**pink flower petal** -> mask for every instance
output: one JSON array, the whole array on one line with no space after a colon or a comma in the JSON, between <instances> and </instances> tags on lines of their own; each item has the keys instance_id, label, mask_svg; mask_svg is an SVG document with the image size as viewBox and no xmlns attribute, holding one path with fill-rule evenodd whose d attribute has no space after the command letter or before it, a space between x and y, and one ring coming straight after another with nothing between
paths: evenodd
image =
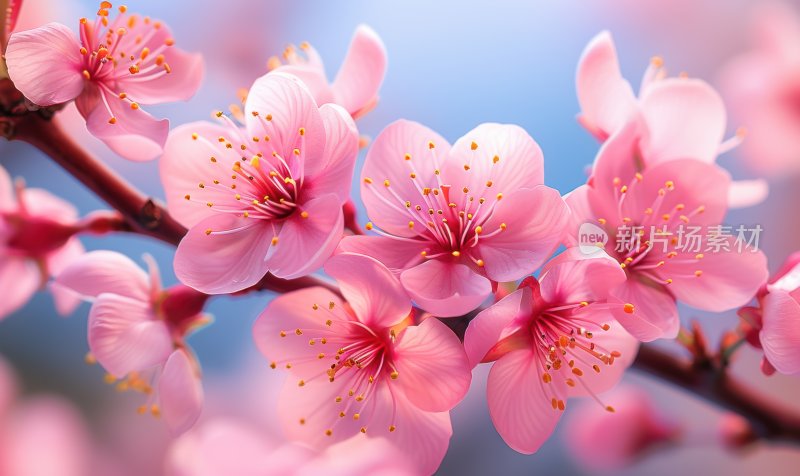
<instances>
[{"instance_id":1,"label":"pink flower petal","mask_svg":"<svg viewBox=\"0 0 800 476\"><path fill-rule=\"evenodd\" d=\"M170 67L170 73L145 81L139 80L136 75L124 75L119 82L119 88L136 101L143 104L154 104L188 100L199 90L204 74L204 61L200 54L186 52L174 47L169 47L165 52L165 61Z\"/></svg>"},{"instance_id":2,"label":"pink flower petal","mask_svg":"<svg viewBox=\"0 0 800 476\"><path fill-rule=\"evenodd\" d=\"M624 311L621 306L613 313L617 320L628 332L640 341L647 342L662 338L673 338L677 336L680 325L675 299L662 286L655 284L649 285L632 278L611 293L618 303L633 303L635 312L629 314Z\"/></svg>"},{"instance_id":3,"label":"pink flower petal","mask_svg":"<svg viewBox=\"0 0 800 476\"><path fill-rule=\"evenodd\" d=\"M752 248L744 247L739 253L732 237L728 241L731 251L705 252L701 260L697 260L694 253L681 253L670 261L664 268L658 270L658 274L666 278L673 275L685 276L681 279L674 279L669 289L677 299L699 309L716 312L720 312L745 305L753 298L761 286L768 281L767 257L760 251L753 252ZM697 271L702 272L700 276L695 275Z\"/></svg>"},{"instance_id":4,"label":"pink flower petal","mask_svg":"<svg viewBox=\"0 0 800 476\"><path fill-rule=\"evenodd\" d=\"M165 119L157 119L138 107L134 109L129 103L93 86L85 91L76 102L79 111L86 120L89 132L102 141L113 151L124 158L135 161L151 161L161 154L169 132L169 121Z\"/></svg>"},{"instance_id":5,"label":"pink flower petal","mask_svg":"<svg viewBox=\"0 0 800 476\"><path fill-rule=\"evenodd\" d=\"M273 72L257 79L249 91L245 106L245 117L247 129L250 136L260 137L269 136L268 145L289 163L292 168L299 168L316 161L325 160L324 152L326 132L322 117L316 103L307 88L297 77L277 72ZM294 153L295 149L299 149L299 156ZM313 169L315 165L308 165Z\"/></svg>"},{"instance_id":6,"label":"pink flower petal","mask_svg":"<svg viewBox=\"0 0 800 476\"><path fill-rule=\"evenodd\" d=\"M546 302L557 303L573 303L585 301L590 302L606 300L610 292L626 281L626 276L618 262L604 253L598 253L590 255L583 254L578 248L569 248L545 265L539 278L542 296Z\"/></svg>"},{"instance_id":7,"label":"pink flower petal","mask_svg":"<svg viewBox=\"0 0 800 476\"><path fill-rule=\"evenodd\" d=\"M22 201L26 212L31 216L45 218L66 225L73 225L78 218L78 212L74 205L57 196L46 190L37 188L24 188L22 195Z\"/></svg>"},{"instance_id":8,"label":"pink flower petal","mask_svg":"<svg viewBox=\"0 0 800 476\"><path fill-rule=\"evenodd\" d=\"M156 319L149 303L116 294L99 294L90 311L88 323L88 334L89 348L98 361L109 373L118 378L124 377L130 372L144 370L164 362L172 351L172 339L165 323Z\"/></svg>"},{"instance_id":9,"label":"pink flower petal","mask_svg":"<svg viewBox=\"0 0 800 476\"><path fill-rule=\"evenodd\" d=\"M225 137L234 140L241 133L226 127L205 122L195 122L182 125L171 131L165 145L164 154L159 162L161 179L166 193L167 205L171 215L184 226L191 227L203 219L219 213L203 203L228 204L233 198L233 193L211 186L214 180L218 180L222 170L228 171L241 158L240 154L231 152L223 143L218 142L218 137ZM186 195L199 201L187 200ZM210 157L215 157L216 162L211 162ZM198 187L203 183L203 188Z\"/></svg>"},{"instance_id":10,"label":"pink flower petal","mask_svg":"<svg viewBox=\"0 0 800 476\"><path fill-rule=\"evenodd\" d=\"M765 356L769 362L778 372L788 375L800 373L800 305L788 292L778 289L773 289L764 299L763 327L759 334L759 339L763 348Z\"/></svg>"},{"instance_id":11,"label":"pink flower petal","mask_svg":"<svg viewBox=\"0 0 800 476\"><path fill-rule=\"evenodd\" d=\"M85 254L85 250L82 244L77 238L73 237L61 248L50 254L47 258L47 269L51 276L58 276L69 266L80 257ZM58 313L63 316L71 314L80 303L80 296L74 292L52 282L49 287Z\"/></svg>"},{"instance_id":12,"label":"pink flower petal","mask_svg":"<svg viewBox=\"0 0 800 476\"><path fill-rule=\"evenodd\" d=\"M407 327L399 336L395 348L395 363L398 373L398 379L388 385L395 383L405 394L409 401L422 410L435 412L448 411L457 405L465 396L471 381L471 371L463 346L454 332L437 319L432 318L424 320L420 325Z\"/></svg>"},{"instance_id":13,"label":"pink flower petal","mask_svg":"<svg viewBox=\"0 0 800 476\"><path fill-rule=\"evenodd\" d=\"M481 239L478 243L476 253L484 262L484 268L488 277L493 280L500 282L517 280L537 269L557 247L563 237L569 217L569 210L557 190L542 185L534 188L517 190L500 200L490 218L483 224L483 228L487 233L502 228L505 223L507 228L493 236Z\"/></svg>"},{"instance_id":14,"label":"pink flower petal","mask_svg":"<svg viewBox=\"0 0 800 476\"><path fill-rule=\"evenodd\" d=\"M581 121L594 135L603 140L618 131L636 106L636 99L630 84L622 77L615 47L609 32L602 32L591 41L584 51L579 63L576 82L578 99L582 110Z\"/></svg>"},{"instance_id":15,"label":"pink flower petal","mask_svg":"<svg viewBox=\"0 0 800 476\"><path fill-rule=\"evenodd\" d=\"M422 241L414 242L381 236L367 236L351 235L343 238L338 245L337 253L352 253L361 254L375 258L392 271L398 274L404 270L417 265L424 259L421 255L421 251L427 246L427 242Z\"/></svg>"},{"instance_id":16,"label":"pink flower petal","mask_svg":"<svg viewBox=\"0 0 800 476\"><path fill-rule=\"evenodd\" d=\"M130 298L145 303L150 300L150 288L147 274L129 258L117 252L101 250L87 253L77 258L62 271L56 275L55 283L84 297L97 297L103 293L110 293Z\"/></svg>"},{"instance_id":17,"label":"pink flower petal","mask_svg":"<svg viewBox=\"0 0 800 476\"><path fill-rule=\"evenodd\" d=\"M510 294L501 300L479 313L469 324L464 337L464 345L471 367L477 366L491 349L501 340L509 335L520 326L514 325L518 318L529 315L533 308L531 292L525 287Z\"/></svg>"},{"instance_id":18,"label":"pink flower petal","mask_svg":"<svg viewBox=\"0 0 800 476\"><path fill-rule=\"evenodd\" d=\"M544 158L541 149L525 130L518 126L507 124L483 123L457 140L449 154L450 158L443 168L442 177L443 182L452 185L455 191L461 191L465 186L470 190L469 195L484 196L491 202L498 193L510 194L521 188L531 188L544 183ZM486 186L487 180L491 180L491 187Z\"/></svg>"},{"instance_id":19,"label":"pink flower petal","mask_svg":"<svg viewBox=\"0 0 800 476\"><path fill-rule=\"evenodd\" d=\"M269 258L275 249L270 247L274 236L272 228L269 223L237 217L231 214L223 213L204 219L189 230L178 246L174 261L174 267L177 277L185 284L202 292L210 294L226 294L242 290L255 284L266 274L269 268Z\"/></svg>"},{"instance_id":20,"label":"pink flower petal","mask_svg":"<svg viewBox=\"0 0 800 476\"><path fill-rule=\"evenodd\" d=\"M0 320L15 312L26 304L42 284L43 280L39 269L33 261L22 258L6 256L0 262L0 289L4 290L4 297L0 302Z\"/></svg>"},{"instance_id":21,"label":"pink flower petal","mask_svg":"<svg viewBox=\"0 0 800 476\"><path fill-rule=\"evenodd\" d=\"M411 230L408 225L410 217L403 202L398 200L394 195L408 200L420 196L420 192L409 174L415 171L420 186L432 186L437 183L435 173L437 165L441 165L449 152L450 146L448 142L435 132L418 123L404 120L398 120L383 129L374 141L367 154L362 171L361 196L369 216L380 229L397 236L416 236L424 231L424 224L420 223ZM390 183L391 191L384 186L386 182Z\"/></svg>"},{"instance_id":22,"label":"pink flower petal","mask_svg":"<svg viewBox=\"0 0 800 476\"><path fill-rule=\"evenodd\" d=\"M56 23L49 23L39 28L15 33L11 35L5 55L8 71L14 84L26 97L39 106L49 106L66 102L76 98L84 89L84 79L81 73L82 63L79 45L72 32L66 26Z\"/></svg>"},{"instance_id":23,"label":"pink flower petal","mask_svg":"<svg viewBox=\"0 0 800 476\"><path fill-rule=\"evenodd\" d=\"M351 41L347 55L332 85L335 102L341 105L351 114L355 115L377 98L378 91L385 75L387 61L385 48L380 38L371 28L365 25L359 25Z\"/></svg>"},{"instance_id":24,"label":"pink flower petal","mask_svg":"<svg viewBox=\"0 0 800 476\"><path fill-rule=\"evenodd\" d=\"M673 211L684 207L684 214L691 215L689 226L716 225L721 223L727 211L728 191L731 182L729 173L717 165L704 163L694 159L679 159L657 164L646 170L642 182L633 186L621 208L623 216L644 218L646 209L652 205L668 182L674 183L674 190L666 193L660 206L661 211L679 216L680 212ZM704 207L702 213L692 213L700 207ZM673 230L677 225L671 225Z\"/></svg>"},{"instance_id":25,"label":"pink flower petal","mask_svg":"<svg viewBox=\"0 0 800 476\"><path fill-rule=\"evenodd\" d=\"M199 417L202 409L203 399L203 391L200 379L199 370L191 357L182 349L173 351L167 360L158 382L159 400L163 417L171 431L176 435L183 433L192 427Z\"/></svg>"},{"instance_id":26,"label":"pink flower petal","mask_svg":"<svg viewBox=\"0 0 800 476\"><path fill-rule=\"evenodd\" d=\"M310 197L320 196L331 193L336 194L343 203L349 199L354 167L358 152L358 146L359 134L354 122L347 112L338 105L326 104L319 109L325 127L326 139L323 155L326 161L317 160L306 164L303 192Z\"/></svg>"},{"instance_id":27,"label":"pink flower petal","mask_svg":"<svg viewBox=\"0 0 800 476\"><path fill-rule=\"evenodd\" d=\"M726 122L726 113L723 101L717 92L705 82L693 79L671 78L656 82L646 89L641 100L641 109L651 133L648 141L643 144L643 150L646 161L651 164L673 159L693 159L711 163L715 161L725 132Z\"/></svg>"},{"instance_id":28,"label":"pink flower petal","mask_svg":"<svg viewBox=\"0 0 800 476\"><path fill-rule=\"evenodd\" d=\"M309 337L295 334L296 329L305 330L303 334L326 336L331 333L331 327L326 324L327 319L345 319L339 311L343 306L341 299L336 295L326 289L316 287L303 289L279 296L271 301L255 322L253 329L253 336L259 350L270 362L286 362L292 364L290 371L296 376L305 377L319 372L320 364L317 359L318 349L309 345ZM334 312L313 309L314 304L326 308L330 302L334 302Z\"/></svg>"},{"instance_id":29,"label":"pink flower petal","mask_svg":"<svg viewBox=\"0 0 800 476\"><path fill-rule=\"evenodd\" d=\"M343 234L343 214L338 197L332 194L327 194L313 199L300 205L300 209L307 214L307 218L303 218L300 212L296 212L284 222L278 236L279 241L275 246L275 253L268 261L270 272L276 276L285 279L292 279L307 275L318 270L333 253Z\"/></svg>"},{"instance_id":30,"label":"pink flower petal","mask_svg":"<svg viewBox=\"0 0 800 476\"><path fill-rule=\"evenodd\" d=\"M446 262L438 260L431 260L407 270L400 275L401 283L412 298L421 308L439 317L450 317L462 315L478 307L491 294L491 285L489 280L480 275L465 265Z\"/></svg>"},{"instance_id":31,"label":"pink flower petal","mask_svg":"<svg viewBox=\"0 0 800 476\"><path fill-rule=\"evenodd\" d=\"M412 462L403 455L396 446L386 438L363 438L360 434L331 446L307 464L303 465L298 471L297 476L316 476L322 474L329 476L367 475L376 476L412 476L418 474Z\"/></svg>"},{"instance_id":32,"label":"pink flower petal","mask_svg":"<svg viewBox=\"0 0 800 476\"><path fill-rule=\"evenodd\" d=\"M769 186L767 181L763 179L757 179L755 180L740 180L732 181L728 193L728 204L729 208L744 208L760 204L766 199L769 193Z\"/></svg>"},{"instance_id":33,"label":"pink flower petal","mask_svg":"<svg viewBox=\"0 0 800 476\"><path fill-rule=\"evenodd\" d=\"M304 64L299 63L295 64L289 64L281 66L274 71L292 75L298 77L308 89L318 105L323 105L335 102L333 90L329 84L324 70L321 66L310 64Z\"/></svg>"},{"instance_id":34,"label":"pink flower petal","mask_svg":"<svg viewBox=\"0 0 800 476\"><path fill-rule=\"evenodd\" d=\"M579 246L578 238L581 226L586 223L596 223L596 218L589 200L589 186L584 184L563 196L565 202L570 211L568 224L564 236L564 243L568 246Z\"/></svg>"},{"instance_id":35,"label":"pink flower petal","mask_svg":"<svg viewBox=\"0 0 800 476\"><path fill-rule=\"evenodd\" d=\"M609 325L609 330L594 333L592 341L598 348L619 352L621 356L614 359L613 364L609 365L598 364L600 371L586 369L580 378L582 383L573 387L568 387L569 396L589 396L593 394L600 394L613 388L622 378L624 373L634 361L638 351L639 341L630 334L616 321L611 313L605 310L597 310L591 305L575 313L575 319L585 319L596 323Z\"/></svg>"},{"instance_id":36,"label":"pink flower petal","mask_svg":"<svg viewBox=\"0 0 800 476\"><path fill-rule=\"evenodd\" d=\"M171 445L166 455L166 475L171 476L217 476L221 474L228 474L242 476L261 476L276 470L275 464L281 464L271 457L275 449L268 439L246 423L233 420L219 418L206 423L202 426L184 434ZM297 464L300 460L291 463Z\"/></svg>"},{"instance_id":37,"label":"pink flower petal","mask_svg":"<svg viewBox=\"0 0 800 476\"><path fill-rule=\"evenodd\" d=\"M534 353L530 350L517 350L506 355L494 363L488 377L487 388L487 398L491 417L496 429L503 439L512 449L525 454L534 454L552 433L563 411L553 408L551 399L566 400L566 387L562 379L554 379L548 385L542 382L541 370L538 366Z\"/></svg>"},{"instance_id":38,"label":"pink flower petal","mask_svg":"<svg viewBox=\"0 0 800 476\"><path fill-rule=\"evenodd\" d=\"M387 328L397 324L407 317L412 310L410 300L397 278L383 265L373 258L367 256L349 253L336 255L328 260L325 265L325 272L337 281L343 295L359 320L372 328Z\"/></svg>"}]
</instances>

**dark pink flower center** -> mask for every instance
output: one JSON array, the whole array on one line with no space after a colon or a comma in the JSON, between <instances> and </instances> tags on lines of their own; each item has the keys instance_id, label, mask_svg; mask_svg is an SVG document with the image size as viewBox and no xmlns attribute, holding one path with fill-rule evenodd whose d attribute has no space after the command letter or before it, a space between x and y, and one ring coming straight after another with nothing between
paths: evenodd
<instances>
[{"instance_id":1,"label":"dark pink flower center","mask_svg":"<svg viewBox=\"0 0 800 476\"><path fill-rule=\"evenodd\" d=\"M209 158L211 166L205 168L210 172L208 180L198 184L198 191L183 196L187 200L223 213L230 213L242 218L269 220L283 220L298 211L302 218L308 218L308 212L297 210L304 179L301 162L303 151L297 147L290 152L293 157L285 157L276 150L265 152L271 139L269 135L247 139L243 138L232 120L220 112L216 115L230 124L231 137L206 138L194 133L191 138L206 143L213 154ZM225 154L236 157L231 166L221 165L231 163L230 157L226 160L220 160L218 147L212 143L217 142L223 149ZM267 115L262 119L266 129L271 128L272 115ZM306 131L302 127L297 132L301 146ZM207 234L232 232L236 230L209 230Z\"/></svg>"},{"instance_id":2,"label":"dark pink flower center","mask_svg":"<svg viewBox=\"0 0 800 476\"><path fill-rule=\"evenodd\" d=\"M160 39L163 35L161 22L152 20L148 17L141 18L136 15L126 15L127 7L119 6L119 13L113 21L109 21L109 9L113 7L109 1L102 2L95 21L91 23L85 18L81 18L80 25L81 54L83 58L83 76L102 91L98 100L103 101L109 114L109 124L115 124L118 119L113 113L108 100L120 100L128 104L134 110L139 109L139 104L125 92L120 90L122 83L128 84L151 81L172 72L164 54L176 42L170 37ZM151 50L153 37L159 37L160 44Z\"/></svg>"},{"instance_id":3,"label":"dark pink flower center","mask_svg":"<svg viewBox=\"0 0 800 476\"><path fill-rule=\"evenodd\" d=\"M24 256L36 259L42 259L50 253L55 251L64 246L69 239L78 231L77 227L63 224L46 218L26 216L21 214L3 214L2 217L9 232L5 245L11 250Z\"/></svg>"},{"instance_id":4,"label":"dark pink flower center","mask_svg":"<svg viewBox=\"0 0 800 476\"><path fill-rule=\"evenodd\" d=\"M315 355L313 351L306 354L270 363L273 370L282 364L287 370L298 364L309 367L309 376L298 381L298 386L305 387L308 382L324 379L332 384L337 383L343 392L334 398L336 415L326 433L330 437L338 422L346 418L360 421L363 411L379 387L399 378L399 374L393 361L394 355L395 330L389 329L374 330L356 319L347 305L343 308L332 302L326 304L313 304L312 308L323 323L325 327L301 328L282 330L279 334L282 339L297 339L306 341L309 348L320 351ZM366 433L369 421L365 421L360 432ZM395 431L394 420L388 430ZM305 424L304 418L298 423Z\"/></svg>"},{"instance_id":5,"label":"dark pink flower center","mask_svg":"<svg viewBox=\"0 0 800 476\"><path fill-rule=\"evenodd\" d=\"M408 179L414 185L411 194L406 187L394 187L388 178L379 183L368 177L364 177L364 182L377 197L400 214L408 216L408 228L425 227L413 241L421 241L422 247L421 256L425 259L452 258L459 261L466 257L469 264L480 267L485 265L477 247L481 240L489 238L505 231L509 225L503 223L488 231L485 226L498 202L503 198L503 193L492 188L494 184L490 177L475 190L465 187L459 190L442 181L439 160L434 142L430 142L427 147L432 157L422 157L416 160L408 153L399 158L408 167ZM433 165L433 174L431 180L423 183L422 174L414 163L419 161L425 161ZM377 230L381 234L403 240L409 240ZM463 170L469 174L473 169L466 163ZM493 161L494 165L500 160L496 155ZM369 223L367 229L374 229L373 224ZM473 143L473 151L478 145Z\"/></svg>"},{"instance_id":6,"label":"dark pink flower center","mask_svg":"<svg viewBox=\"0 0 800 476\"><path fill-rule=\"evenodd\" d=\"M604 227L609 236L609 242L605 250L618 261L627 274L653 281L659 284L669 285L677 278L699 277L702 275L701 262L704 256L702 252L690 253L680 253L676 251L681 244L687 244L687 240L699 240L705 237L706 229L692 224L692 219L705 212L705 206L701 204L691 209L687 209L685 204L665 205L665 198L676 189L675 181L668 180L657 192L650 205L644 208L639 216L628 216L623 213L623 207L628 197L643 180L641 173L636 173L630 183L624 185L619 178L615 178L611 184L618 201L617 209L619 213L618 228L612 229L605 218L598 218L598 222ZM669 263L684 264L687 260L696 264L697 268L692 275L682 275L669 272Z\"/></svg>"}]
</instances>

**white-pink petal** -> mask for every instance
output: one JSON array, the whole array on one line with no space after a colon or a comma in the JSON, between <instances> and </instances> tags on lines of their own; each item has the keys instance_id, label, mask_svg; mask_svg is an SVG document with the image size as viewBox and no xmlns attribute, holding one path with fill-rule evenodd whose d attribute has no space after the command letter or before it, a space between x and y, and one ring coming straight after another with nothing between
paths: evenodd
<instances>
[{"instance_id":1,"label":"white-pink petal","mask_svg":"<svg viewBox=\"0 0 800 476\"><path fill-rule=\"evenodd\" d=\"M9 74L16 88L38 106L49 106L66 102L76 98L84 89L84 79L81 71L82 59L80 52L80 47L71 30L65 26L57 23L49 23L41 27L11 34L5 54Z\"/></svg>"},{"instance_id":2,"label":"white-pink petal","mask_svg":"<svg viewBox=\"0 0 800 476\"><path fill-rule=\"evenodd\" d=\"M158 385L159 399L163 418L172 432L177 435L183 433L192 427L199 417L203 402L203 391L198 368L193 358L188 355L186 350L177 349L168 358L159 379Z\"/></svg>"}]
</instances>

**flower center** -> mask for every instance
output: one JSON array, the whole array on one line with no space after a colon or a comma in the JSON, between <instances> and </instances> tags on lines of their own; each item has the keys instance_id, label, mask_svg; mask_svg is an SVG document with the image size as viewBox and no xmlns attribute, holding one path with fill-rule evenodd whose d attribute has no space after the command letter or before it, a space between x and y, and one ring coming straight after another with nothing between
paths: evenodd
<instances>
[{"instance_id":1,"label":"flower center","mask_svg":"<svg viewBox=\"0 0 800 476\"><path fill-rule=\"evenodd\" d=\"M642 182L643 176L638 172L628 184L623 184L620 178L613 178L612 185L617 202L617 211L620 222L618 229L609 229L607 220L601 217L598 221L614 241L613 250L609 250L609 254L616 259L629 276L633 273L661 284L671 284L676 277L699 277L703 274L699 266L704 256L702 252L701 240L704 236L700 226L692 225L692 218L705 212L705 207L702 203L688 212L684 203L669 205L667 198L676 188L675 181L667 180L657 193L650 206L645 207L640 217L629 217L624 210L625 198ZM666 278L662 276L670 263L684 264L688 261L696 263L698 267L692 275L683 275L671 274Z\"/></svg>"},{"instance_id":2,"label":"flower center","mask_svg":"<svg viewBox=\"0 0 800 476\"><path fill-rule=\"evenodd\" d=\"M109 124L115 124L117 120L108 102L107 94L126 103L134 110L139 109L139 104L125 93L119 90L119 81L124 80L127 84L151 81L172 72L170 66L166 61L164 53L175 44L174 39L166 36L161 23L144 16L142 20L136 15L126 15L127 7L123 5L118 8L119 13L113 21L109 22L109 10L113 7L110 2L102 1L95 20L92 24L85 18L80 19L80 37L82 46L80 52L84 59L84 67L82 74L87 81L91 81L105 93L100 95L109 115ZM155 42L158 46L150 50Z\"/></svg>"},{"instance_id":3,"label":"flower center","mask_svg":"<svg viewBox=\"0 0 800 476\"><path fill-rule=\"evenodd\" d=\"M508 226L505 222L493 229L486 231L485 226L496 206L503 197L503 193L495 193L491 179L473 189L465 186L459 190L442 182L440 162L434 142L429 142L427 150L431 156L417 159L407 152L400 160L406 165L411 186L403 185L395 187L388 178L383 181L382 186L375 184L372 178L364 177L364 183L370 185L369 190L384 203L409 219L408 229L422 228L418 235L429 243L420 254L425 260L450 256L457 259L467 258L480 268L485 264L479 253L478 245L481 240L490 238L506 230ZM416 160L431 162L433 169L417 169ZM397 239L415 241L420 239L401 238L376 229L377 233ZM472 166L467 162L463 167L465 173L470 173ZM493 165L499 162L499 156L494 156ZM374 225L368 222L367 229L374 230ZM473 141L471 150L476 151L478 147Z\"/></svg>"},{"instance_id":4,"label":"flower center","mask_svg":"<svg viewBox=\"0 0 800 476\"><path fill-rule=\"evenodd\" d=\"M297 365L308 371L309 376L298 381L298 387L305 387L307 383L319 379L326 379L330 383L339 382L342 393L334 398L336 416L332 420L332 425L324 432L331 437L336 424L346 418L360 421L362 412L371 397L375 395L377 386L398 378L399 374L393 362L392 349L395 339L395 331L388 330L384 336L351 317L350 310L331 302L326 305L312 304L313 309L325 326L279 331L281 339L303 339L309 347L319 348L319 353L309 352L290 358L271 362L270 367L275 369L282 364L287 370ZM361 433L366 433L369 422L367 420L361 428ZM389 431L395 431L393 418ZM305 424L307 419L301 418L299 424Z\"/></svg>"},{"instance_id":5,"label":"flower center","mask_svg":"<svg viewBox=\"0 0 800 476\"><path fill-rule=\"evenodd\" d=\"M629 303L591 303L583 302L547 308L535 313L529 328L530 336L539 363L543 366L542 379L545 384L551 383L554 375L559 377L570 387L580 385L599 402L593 391L582 379L586 372L601 373L604 367L610 366L622 355L618 350L606 348L593 341L596 333L609 331L611 327L606 323L600 323L584 315L578 315L577 312L589 306L595 310L621 306L628 313L634 313L634 306ZM551 404L553 409L563 411L566 403L556 392L551 392ZM603 405L610 412L613 408Z\"/></svg>"},{"instance_id":6,"label":"flower center","mask_svg":"<svg viewBox=\"0 0 800 476\"><path fill-rule=\"evenodd\" d=\"M302 148L295 148L291 152L292 158L286 158L277 150L266 152L270 139L269 135L247 139L243 137L235 123L227 116L218 111L217 116L229 124L231 137L220 136L214 139L205 138L196 133L192 133L192 139L206 144L212 155L208 158L212 166L204 168L212 173L207 180L198 184L198 190L193 193L187 193L183 198L222 213L230 213L243 218L266 220L283 220L299 210L298 202L304 178L301 164ZM226 233L239 230L217 230L207 229L206 234ZM298 132L302 147L305 130L301 127ZM262 119L266 128L272 119L271 114ZM308 218L308 212L300 211L301 218Z\"/></svg>"},{"instance_id":7,"label":"flower center","mask_svg":"<svg viewBox=\"0 0 800 476\"><path fill-rule=\"evenodd\" d=\"M78 231L77 227L65 225L55 221L45 218L26 216L22 216L18 214L1 214L3 219L10 232L7 236L6 246L15 252L27 257L38 259L60 248Z\"/></svg>"}]
</instances>

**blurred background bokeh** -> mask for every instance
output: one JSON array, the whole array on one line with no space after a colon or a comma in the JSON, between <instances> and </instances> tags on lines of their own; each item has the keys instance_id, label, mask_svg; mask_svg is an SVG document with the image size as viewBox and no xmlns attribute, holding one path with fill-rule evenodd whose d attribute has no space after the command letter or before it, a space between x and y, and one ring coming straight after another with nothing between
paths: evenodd
<instances>
[{"instance_id":1,"label":"blurred background bokeh","mask_svg":"<svg viewBox=\"0 0 800 476\"><path fill-rule=\"evenodd\" d=\"M128 9L166 20L181 48L204 54L207 74L200 92L190 102L150 108L153 115L169 117L174 125L209 118L212 111L237 101L236 91L266 72L267 59L288 44L308 41L319 50L332 76L342 59L355 26L363 22L374 28L385 42L390 64L377 109L358 122L362 134L373 137L386 125L397 118L417 119L452 141L481 122L519 123L544 148L546 183L566 194L585 180L584 167L592 161L599 145L574 119L579 109L574 88L575 68L583 48L594 35L607 28L615 36L624 75L636 85L652 55L662 55L671 74L684 72L716 84L724 64L747 48L752 9L762 0L588 0L475 2L407 0L403 2L349 1L345 2L218 0L175 1L129 0ZM85 364L87 304L66 319L56 316L51 297L42 291L23 309L0 323L0 354L14 367L23 395L40 393L59 394L74 403L87 420L94 441L104 453L102 475L159 475L169 436L161 423L135 412L140 400L103 383L103 369ZM252 322L273 296L265 293L213 299L208 309L216 321L189 339L203 366L208 402L201 420L217 415L242 416L279 434L273 422L274 395L281 380L258 355L251 336ZM647 393L662 414L680 428L676 442L652 451L624 470L608 470L605 474L798 474L800 448L763 444L738 453L722 447L718 430L723 417L717 408L632 370L624 382ZM598 469L576 460L565 424L536 455L524 456L508 448L493 429L485 404L485 369L478 369L468 398L453 411L454 436L439 474L598 474ZM788 254L800 248L799 177L786 176L772 181L769 199L755 207L730 213L728 224L762 225L761 243L773 272ZM83 214L105 205L48 159L27 144L0 142L0 163L13 176L22 176L30 186L45 188L75 204ZM139 236L116 235L99 238L81 238L87 249L112 249L138 260L147 252L160 262L166 286L176 282L171 266L174 248ZM26 0L20 29L55 20L75 28L80 16L93 16L98 6L95 0ZM145 192L162 198L157 163L133 163L120 159L83 131L82 123L71 121L70 130L111 166ZM778 375L768 378L759 373L757 354L746 347L738 354L732 370L755 387L799 408L800 380ZM683 309L683 319L698 318L713 339L737 323L735 313L712 314ZM737 178L753 178L734 149L720 161ZM742 124L729 122L730 136ZM663 344L680 353L675 342ZM789 2L800 12L800 1Z\"/></svg>"}]
</instances>

